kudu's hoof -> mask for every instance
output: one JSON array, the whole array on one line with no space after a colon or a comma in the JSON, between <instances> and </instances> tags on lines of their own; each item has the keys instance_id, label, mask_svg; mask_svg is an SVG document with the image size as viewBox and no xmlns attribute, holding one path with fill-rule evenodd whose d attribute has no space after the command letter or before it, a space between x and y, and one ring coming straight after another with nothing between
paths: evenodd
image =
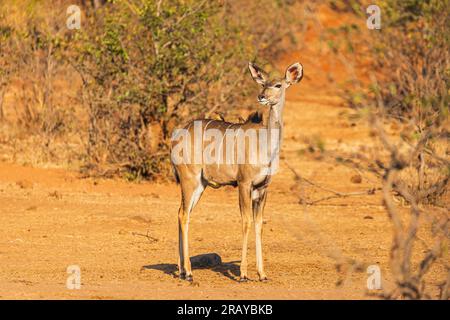
<instances>
[{"instance_id":1,"label":"kudu's hoof","mask_svg":"<svg viewBox=\"0 0 450 320\"><path fill-rule=\"evenodd\" d=\"M185 280L190 281L188 282L193 282L193 276L191 275L187 275L186 277L185 275Z\"/></svg>"},{"instance_id":2,"label":"kudu's hoof","mask_svg":"<svg viewBox=\"0 0 450 320\"><path fill-rule=\"evenodd\" d=\"M262 282L267 282L270 280L266 277L268 276L264 276L262 277L261 277L258 279Z\"/></svg>"},{"instance_id":3,"label":"kudu's hoof","mask_svg":"<svg viewBox=\"0 0 450 320\"><path fill-rule=\"evenodd\" d=\"M239 282L242 283L244 283L249 281L249 278L246 276L242 276L239 278Z\"/></svg>"},{"instance_id":4,"label":"kudu's hoof","mask_svg":"<svg viewBox=\"0 0 450 320\"><path fill-rule=\"evenodd\" d=\"M185 280L192 282L193 281L193 277L192 274L187 275L185 272L179 274L179 279L184 280Z\"/></svg>"}]
</instances>

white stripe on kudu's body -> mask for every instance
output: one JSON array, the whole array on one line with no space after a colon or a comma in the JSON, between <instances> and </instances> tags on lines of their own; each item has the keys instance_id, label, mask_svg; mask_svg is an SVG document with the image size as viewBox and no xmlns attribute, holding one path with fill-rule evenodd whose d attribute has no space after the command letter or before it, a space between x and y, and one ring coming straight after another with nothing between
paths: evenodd
<instances>
[{"instance_id":1,"label":"white stripe on kudu's body","mask_svg":"<svg viewBox=\"0 0 450 320\"><path fill-rule=\"evenodd\" d=\"M260 103L269 107L269 116L267 124L263 124L262 119L258 114L251 114L245 123L231 123L223 121L207 119L194 120L187 124L181 131L185 133L183 141L188 140L184 146L189 150L183 150L183 158L173 154L179 151L179 133L174 133L172 143L172 162L177 180L180 184L181 192L181 204L178 215L179 237L179 271L180 277L192 281L192 273L188 249L188 227L190 214L199 200L206 186L216 188L226 185L232 185L238 187L239 193L239 204L242 220L243 244L240 271L240 280L247 281L247 247L252 218L254 222L256 239L256 258L257 270L260 280L267 280L263 267L262 244L262 236L263 214L267 193L267 188L271 179L271 175L275 173L278 167L278 160L282 137L283 125L282 114L285 103L285 91L291 85L300 81L303 76L303 66L299 63L295 63L287 67L284 79L270 79L267 73L253 63L249 63L249 70L253 79L261 86L261 91L257 98ZM204 150L210 151L215 150L217 159L226 158L230 156L233 161L229 162L216 160L216 162L204 161ZM209 130L217 130L206 136L212 137L220 134L217 148L212 148L211 142L205 146L203 142L205 134ZM250 145L246 143L236 143L241 137L226 137L228 130L235 130L244 134L243 142L250 141ZM254 161L255 157L254 153L257 149L262 157ZM246 161L235 161L237 157ZM231 156L226 152L235 152Z\"/></svg>"}]
</instances>

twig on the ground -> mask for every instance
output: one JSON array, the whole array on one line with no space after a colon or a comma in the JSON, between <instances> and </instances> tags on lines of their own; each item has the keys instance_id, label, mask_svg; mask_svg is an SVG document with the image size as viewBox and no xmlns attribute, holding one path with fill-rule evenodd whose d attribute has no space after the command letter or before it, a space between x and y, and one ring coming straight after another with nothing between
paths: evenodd
<instances>
[{"instance_id":1,"label":"twig on the ground","mask_svg":"<svg viewBox=\"0 0 450 320\"><path fill-rule=\"evenodd\" d=\"M158 239L149 235L149 231L148 229L146 234L144 234L136 232L132 232L132 235L137 236L141 236L146 237L149 241L150 243L157 242L158 240Z\"/></svg>"},{"instance_id":2,"label":"twig on the ground","mask_svg":"<svg viewBox=\"0 0 450 320\"><path fill-rule=\"evenodd\" d=\"M376 190L381 190L381 188L373 188L363 191L345 193L328 188L317 184L304 177L297 173L297 171L285 161L286 166L289 168L294 175L296 181L304 181L312 186L317 188L328 192L333 193L333 195L311 201L305 201L306 204L311 205L315 204L319 202L331 199L338 198L344 198L354 196L366 195L370 195L375 194ZM300 199L300 202L303 203L303 199Z\"/></svg>"}]
</instances>

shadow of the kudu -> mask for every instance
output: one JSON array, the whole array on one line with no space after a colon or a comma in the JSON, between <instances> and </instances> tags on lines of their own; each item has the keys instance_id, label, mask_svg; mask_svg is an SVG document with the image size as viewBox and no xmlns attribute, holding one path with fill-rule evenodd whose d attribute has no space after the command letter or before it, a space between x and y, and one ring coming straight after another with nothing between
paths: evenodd
<instances>
[{"instance_id":1,"label":"shadow of the kudu","mask_svg":"<svg viewBox=\"0 0 450 320\"><path fill-rule=\"evenodd\" d=\"M232 280L237 281L239 280L240 269L238 263L239 261L222 262L221 258L218 254L214 253L209 253L190 257L192 270L201 269L209 269L222 275ZM162 264L147 265L142 267L145 269L158 270L177 279L178 277L178 265L176 264L160 263Z\"/></svg>"}]
</instances>

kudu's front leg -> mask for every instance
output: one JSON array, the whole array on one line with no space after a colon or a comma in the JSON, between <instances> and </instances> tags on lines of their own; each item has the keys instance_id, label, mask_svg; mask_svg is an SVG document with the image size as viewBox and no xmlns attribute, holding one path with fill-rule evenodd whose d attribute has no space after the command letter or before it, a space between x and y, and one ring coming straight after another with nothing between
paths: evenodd
<instances>
[{"instance_id":1,"label":"kudu's front leg","mask_svg":"<svg viewBox=\"0 0 450 320\"><path fill-rule=\"evenodd\" d=\"M248 238L251 226L252 209L251 194L251 185L241 184L239 186L239 202L242 220L243 240L242 255L240 269L240 281L244 282L248 280L247 269L247 260Z\"/></svg>"},{"instance_id":2,"label":"kudu's front leg","mask_svg":"<svg viewBox=\"0 0 450 320\"><path fill-rule=\"evenodd\" d=\"M259 277L260 281L266 281L267 277L264 271L262 249L262 237L263 217L263 213L266 201L267 192L265 188L258 190L254 190L252 193L252 197L253 211L255 226L255 233L256 255L256 260L257 270Z\"/></svg>"}]
</instances>

